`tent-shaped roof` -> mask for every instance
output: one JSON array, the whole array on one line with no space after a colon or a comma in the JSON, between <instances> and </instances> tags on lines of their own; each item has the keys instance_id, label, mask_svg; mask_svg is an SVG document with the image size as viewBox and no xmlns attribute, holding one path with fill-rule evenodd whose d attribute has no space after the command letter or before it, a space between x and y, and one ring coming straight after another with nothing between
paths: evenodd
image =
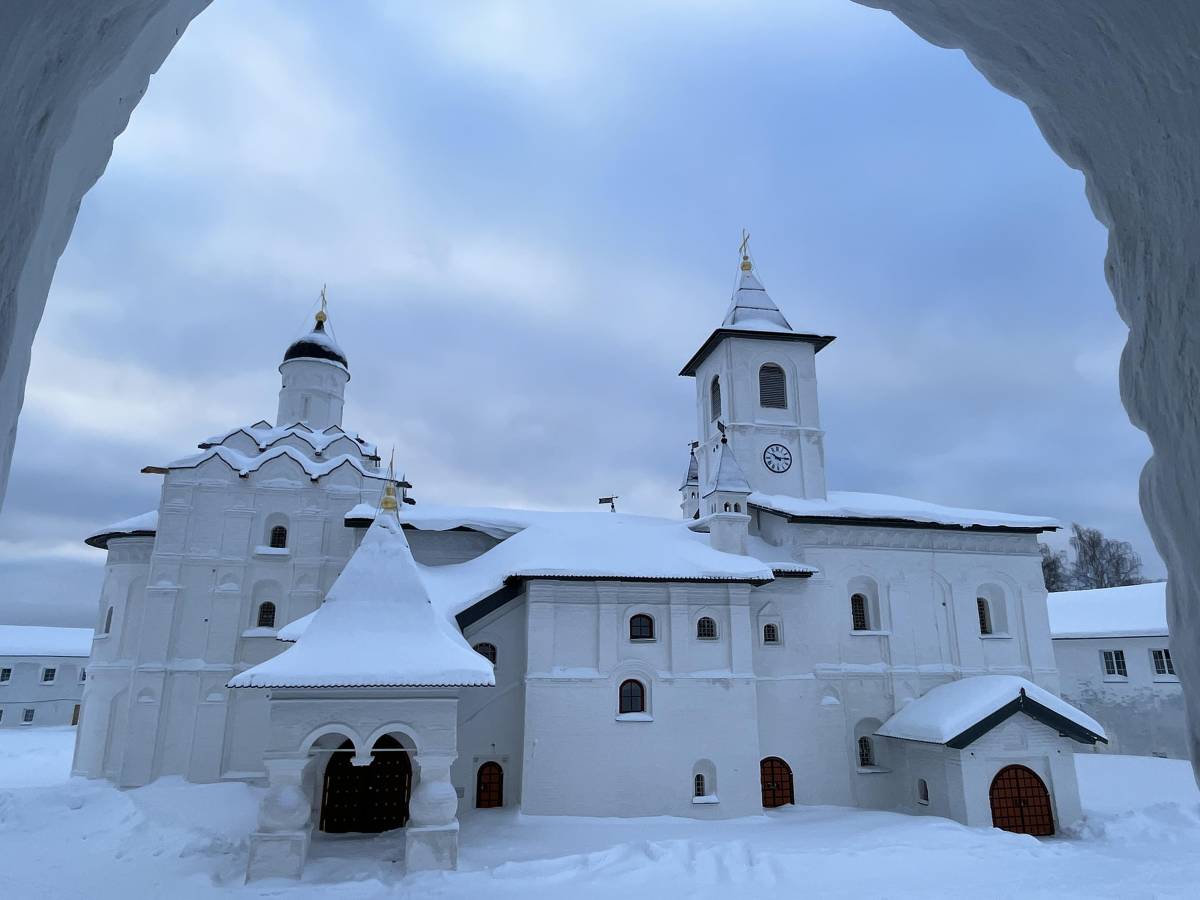
<instances>
[{"instance_id":1,"label":"tent-shaped roof","mask_svg":"<svg viewBox=\"0 0 1200 900\"><path fill-rule=\"evenodd\" d=\"M228 684L233 688L444 686L492 686L495 682L492 664L471 648L445 614L433 605L398 519L393 497L382 509L298 641L285 652L234 677Z\"/></svg>"},{"instance_id":2,"label":"tent-shaped roof","mask_svg":"<svg viewBox=\"0 0 1200 900\"><path fill-rule=\"evenodd\" d=\"M922 696L911 701L879 728L875 734L912 741L940 744L956 749L965 748L1016 713L1023 713L1082 743L1108 742L1102 726L1092 718L1060 698L1019 676L985 675L965 678L937 686Z\"/></svg>"},{"instance_id":3,"label":"tent-shaped roof","mask_svg":"<svg viewBox=\"0 0 1200 900\"><path fill-rule=\"evenodd\" d=\"M705 492L704 496L717 491L736 493L749 494L753 491L740 465L737 461L726 439L722 436L718 449L719 455L715 471Z\"/></svg>"},{"instance_id":4,"label":"tent-shaped roof","mask_svg":"<svg viewBox=\"0 0 1200 900\"><path fill-rule=\"evenodd\" d=\"M689 459L689 463L685 479L681 487L682 488L699 484L698 471L698 462L696 458L694 449L690 451Z\"/></svg>"}]
</instances>

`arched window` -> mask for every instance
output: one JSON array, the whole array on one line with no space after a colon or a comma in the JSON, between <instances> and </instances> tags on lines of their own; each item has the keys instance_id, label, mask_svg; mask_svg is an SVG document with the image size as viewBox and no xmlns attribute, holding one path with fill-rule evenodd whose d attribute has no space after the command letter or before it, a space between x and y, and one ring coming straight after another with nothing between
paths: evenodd
<instances>
[{"instance_id":1,"label":"arched window","mask_svg":"<svg viewBox=\"0 0 1200 900\"><path fill-rule=\"evenodd\" d=\"M871 739L866 736L860 736L857 741L858 747L859 768L871 768L875 766L875 758L874 751Z\"/></svg>"},{"instance_id":2,"label":"arched window","mask_svg":"<svg viewBox=\"0 0 1200 900\"><path fill-rule=\"evenodd\" d=\"M630 640L654 640L654 623L652 617L646 614L637 614L631 617L629 625L629 634Z\"/></svg>"},{"instance_id":3,"label":"arched window","mask_svg":"<svg viewBox=\"0 0 1200 900\"><path fill-rule=\"evenodd\" d=\"M767 408L787 408L786 376L783 369L777 364L769 363L761 367L759 373L760 405Z\"/></svg>"},{"instance_id":4,"label":"arched window","mask_svg":"<svg viewBox=\"0 0 1200 900\"><path fill-rule=\"evenodd\" d=\"M927 781L923 778L917 780L917 795L918 803L922 805L929 805L929 791Z\"/></svg>"},{"instance_id":5,"label":"arched window","mask_svg":"<svg viewBox=\"0 0 1200 900\"><path fill-rule=\"evenodd\" d=\"M619 687L619 713L623 714L630 713L645 713L645 686L637 680L626 680Z\"/></svg>"},{"instance_id":6,"label":"arched window","mask_svg":"<svg viewBox=\"0 0 1200 900\"><path fill-rule=\"evenodd\" d=\"M276 605L272 602L268 601L260 604L258 608L257 617L257 627L264 628L274 628L276 615Z\"/></svg>"},{"instance_id":7,"label":"arched window","mask_svg":"<svg viewBox=\"0 0 1200 900\"><path fill-rule=\"evenodd\" d=\"M694 777L694 797L705 797L705 779L703 774L697 773Z\"/></svg>"},{"instance_id":8,"label":"arched window","mask_svg":"<svg viewBox=\"0 0 1200 900\"><path fill-rule=\"evenodd\" d=\"M763 627L763 642L767 644L774 644L779 642L779 635L777 625L773 623L766 623Z\"/></svg>"},{"instance_id":9,"label":"arched window","mask_svg":"<svg viewBox=\"0 0 1200 900\"><path fill-rule=\"evenodd\" d=\"M852 628L856 631L866 631L871 630L871 624L869 614L869 606L867 598L862 594L856 593L851 596Z\"/></svg>"},{"instance_id":10,"label":"arched window","mask_svg":"<svg viewBox=\"0 0 1200 900\"><path fill-rule=\"evenodd\" d=\"M724 505L724 512L728 512L732 511L731 505L729 502L725 502Z\"/></svg>"},{"instance_id":11,"label":"arched window","mask_svg":"<svg viewBox=\"0 0 1200 900\"><path fill-rule=\"evenodd\" d=\"M111 632L114 609L112 606L109 606L106 613L103 630L103 634L110 634Z\"/></svg>"},{"instance_id":12,"label":"arched window","mask_svg":"<svg viewBox=\"0 0 1200 900\"><path fill-rule=\"evenodd\" d=\"M497 657L497 649L494 644L487 642L482 642L472 646L475 651L490 661L495 666Z\"/></svg>"},{"instance_id":13,"label":"arched window","mask_svg":"<svg viewBox=\"0 0 1200 900\"><path fill-rule=\"evenodd\" d=\"M717 420L721 414L721 390L718 376L714 376L710 388L710 416L711 420Z\"/></svg>"},{"instance_id":14,"label":"arched window","mask_svg":"<svg viewBox=\"0 0 1200 900\"><path fill-rule=\"evenodd\" d=\"M716 640L718 635L716 622L713 618L705 616L700 618L697 622L697 638L703 640Z\"/></svg>"},{"instance_id":15,"label":"arched window","mask_svg":"<svg viewBox=\"0 0 1200 900\"><path fill-rule=\"evenodd\" d=\"M981 635L989 635L993 633L993 628L989 604L986 598L979 597L977 600L977 609L979 624L979 631Z\"/></svg>"},{"instance_id":16,"label":"arched window","mask_svg":"<svg viewBox=\"0 0 1200 900\"><path fill-rule=\"evenodd\" d=\"M740 507L740 503L735 503L734 506L733 511L736 513L740 513L741 511Z\"/></svg>"},{"instance_id":17,"label":"arched window","mask_svg":"<svg viewBox=\"0 0 1200 900\"><path fill-rule=\"evenodd\" d=\"M281 525L277 525L271 528L269 539L269 547L276 549L282 549L287 547L287 539L288 535L287 528Z\"/></svg>"}]
</instances>

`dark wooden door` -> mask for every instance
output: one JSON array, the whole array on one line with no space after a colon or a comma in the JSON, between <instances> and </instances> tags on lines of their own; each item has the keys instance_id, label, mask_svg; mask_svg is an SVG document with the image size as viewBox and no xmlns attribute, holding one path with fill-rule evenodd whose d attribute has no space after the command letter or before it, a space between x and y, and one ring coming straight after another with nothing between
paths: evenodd
<instances>
[{"instance_id":1,"label":"dark wooden door","mask_svg":"<svg viewBox=\"0 0 1200 900\"><path fill-rule=\"evenodd\" d=\"M1013 765L1003 769L995 776L990 789L990 801L994 826L1003 830L1036 836L1049 836L1055 834L1050 796L1045 785L1038 775L1025 766Z\"/></svg>"},{"instance_id":2,"label":"dark wooden door","mask_svg":"<svg viewBox=\"0 0 1200 900\"><path fill-rule=\"evenodd\" d=\"M792 772L786 762L777 757L769 757L762 760L760 764L760 773L763 807L771 808L794 803Z\"/></svg>"},{"instance_id":3,"label":"dark wooden door","mask_svg":"<svg viewBox=\"0 0 1200 900\"><path fill-rule=\"evenodd\" d=\"M503 772L501 766L494 762L486 762L479 768L477 776L477 785L476 808L495 808L503 806Z\"/></svg>"},{"instance_id":4,"label":"dark wooden door","mask_svg":"<svg viewBox=\"0 0 1200 900\"><path fill-rule=\"evenodd\" d=\"M368 766L352 766L351 761L354 754L352 741L347 740L332 754L324 775L320 824L321 831L331 833L378 833L405 826L408 818L408 806L411 792L412 772L408 754L394 738L386 735L377 741L372 752L373 762Z\"/></svg>"}]
</instances>

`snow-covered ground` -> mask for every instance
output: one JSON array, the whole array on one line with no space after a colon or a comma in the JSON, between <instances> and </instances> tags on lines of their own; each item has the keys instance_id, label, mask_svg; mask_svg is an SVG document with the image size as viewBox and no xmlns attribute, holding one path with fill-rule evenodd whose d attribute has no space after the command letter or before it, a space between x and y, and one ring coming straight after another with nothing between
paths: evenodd
<instances>
[{"instance_id":1,"label":"snow-covered ground","mask_svg":"<svg viewBox=\"0 0 1200 900\"><path fill-rule=\"evenodd\" d=\"M525 817L505 810L464 812L459 872L424 873L404 878L392 862L403 850L396 839L316 841L304 881L243 885L247 835L254 825L258 789L239 784L189 785L172 778L130 792L68 776L73 737L71 728L0 730L0 898L183 899L215 897L361 900L386 897L591 898L635 898L916 897L1195 897L1200 891L1200 800L1187 762L1102 755L1076 757L1087 820L1079 835L1046 840L963 827L947 820L827 807L795 808L748 819L705 823L666 818L626 820Z\"/></svg>"}]
</instances>

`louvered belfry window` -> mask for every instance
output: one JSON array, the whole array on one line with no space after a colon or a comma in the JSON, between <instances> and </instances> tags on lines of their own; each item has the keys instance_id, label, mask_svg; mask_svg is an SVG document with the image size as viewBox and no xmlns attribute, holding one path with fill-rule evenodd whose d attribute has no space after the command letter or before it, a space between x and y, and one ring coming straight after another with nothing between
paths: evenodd
<instances>
[{"instance_id":1,"label":"louvered belfry window","mask_svg":"<svg viewBox=\"0 0 1200 900\"><path fill-rule=\"evenodd\" d=\"M760 403L761 407L787 409L787 397L786 376L783 369L778 364L768 363L761 367L759 373Z\"/></svg>"}]
</instances>

